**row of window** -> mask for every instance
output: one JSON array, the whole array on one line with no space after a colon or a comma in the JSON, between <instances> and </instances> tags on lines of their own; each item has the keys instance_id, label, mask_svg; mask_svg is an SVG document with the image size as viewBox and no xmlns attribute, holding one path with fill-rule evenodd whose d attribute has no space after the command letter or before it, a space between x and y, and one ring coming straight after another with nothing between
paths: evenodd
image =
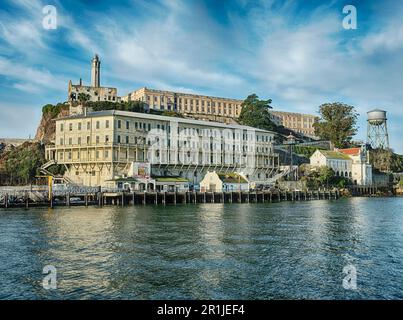
<instances>
[{"instance_id":1,"label":"row of window","mask_svg":"<svg viewBox=\"0 0 403 320\"><path fill-rule=\"evenodd\" d=\"M198 105L205 106L211 106L216 107L214 106L222 107L220 106L226 107L233 108L231 107L239 108L240 104L231 103L231 102L212 101L200 99L180 98L182 97L176 98L175 96L172 100L171 97L166 97L163 95L159 96L159 98L160 103L161 102L185 104L195 105L198 106ZM155 96L145 95L145 99L143 96L140 100L149 102L153 101L154 103L158 102L158 96L154 95Z\"/></svg>"},{"instance_id":2,"label":"row of window","mask_svg":"<svg viewBox=\"0 0 403 320\"><path fill-rule=\"evenodd\" d=\"M82 131L84 126L86 126L85 127L87 131L91 130L91 121L87 121L86 124L85 122L83 127L83 122L72 123L68 123L68 131L71 132L75 130ZM101 129L101 121L96 121L95 124L95 129ZM110 122L111 121L107 120L105 122L105 129L109 129L110 127ZM65 126L64 128L64 123L61 123L60 126L60 132L64 132Z\"/></svg>"}]
</instances>

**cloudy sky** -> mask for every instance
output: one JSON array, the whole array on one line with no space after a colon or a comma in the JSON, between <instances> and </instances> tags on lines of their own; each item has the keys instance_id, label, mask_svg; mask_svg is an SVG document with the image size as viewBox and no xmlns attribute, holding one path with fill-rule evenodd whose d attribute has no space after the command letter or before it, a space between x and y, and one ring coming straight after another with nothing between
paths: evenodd
<instances>
[{"instance_id":1,"label":"cloudy sky","mask_svg":"<svg viewBox=\"0 0 403 320\"><path fill-rule=\"evenodd\" d=\"M118 95L124 95L133 90L145 86L156 88L244 99L249 93L257 93L260 98L271 98L275 109L317 114L319 104L338 101L354 105L360 114L358 139L366 139L366 111L378 107L388 111L391 146L397 151L403 154L403 144L401 124L403 119L403 2L398 0L335 1L307 1L187 0L77 1L1 0L0 5L0 137L27 137L34 134L40 118L41 108L44 104L66 101L68 79L77 82L81 76L85 84L90 82L90 61L95 52L101 56L101 84L118 88ZM350 4L356 6L358 18L356 31L343 29L343 7ZM57 30L43 29L43 7L49 4L57 8Z\"/></svg>"}]
</instances>

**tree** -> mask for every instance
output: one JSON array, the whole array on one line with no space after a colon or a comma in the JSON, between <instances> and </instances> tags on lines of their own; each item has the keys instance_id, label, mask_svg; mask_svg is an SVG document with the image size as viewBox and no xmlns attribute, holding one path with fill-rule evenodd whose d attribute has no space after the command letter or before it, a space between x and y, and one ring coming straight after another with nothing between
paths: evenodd
<instances>
[{"instance_id":1,"label":"tree","mask_svg":"<svg viewBox=\"0 0 403 320\"><path fill-rule=\"evenodd\" d=\"M326 166L323 166L319 168L318 175L318 179L320 183L320 185L325 186L327 186L328 185L330 180L335 176L335 172L330 168Z\"/></svg>"},{"instance_id":2,"label":"tree","mask_svg":"<svg viewBox=\"0 0 403 320\"><path fill-rule=\"evenodd\" d=\"M271 99L267 100L260 100L256 94L252 94L245 99L242 104L242 110L239 117L239 122L243 125L245 125L265 130L275 130L276 126L271 120L271 116L268 110L272 108L270 105L272 101Z\"/></svg>"},{"instance_id":3,"label":"tree","mask_svg":"<svg viewBox=\"0 0 403 320\"><path fill-rule=\"evenodd\" d=\"M317 136L324 140L329 140L338 148L350 147L351 141L357 130L356 123L358 114L355 111L355 107L341 103L326 103L319 106L319 111L321 118L318 122L314 124L315 132Z\"/></svg>"},{"instance_id":4,"label":"tree","mask_svg":"<svg viewBox=\"0 0 403 320\"><path fill-rule=\"evenodd\" d=\"M90 100L91 96L89 94L83 93L79 93L78 96L78 102L79 100L82 104L84 106L86 102Z\"/></svg>"}]
</instances>

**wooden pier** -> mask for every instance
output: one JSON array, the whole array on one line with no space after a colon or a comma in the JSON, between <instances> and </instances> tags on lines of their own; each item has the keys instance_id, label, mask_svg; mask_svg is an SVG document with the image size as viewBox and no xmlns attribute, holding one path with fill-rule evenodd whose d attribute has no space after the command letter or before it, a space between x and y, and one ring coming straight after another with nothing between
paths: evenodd
<instances>
[{"instance_id":1,"label":"wooden pier","mask_svg":"<svg viewBox=\"0 0 403 320\"><path fill-rule=\"evenodd\" d=\"M5 194L0 197L0 207L4 208L17 207L37 207L76 206L109 206L114 205L118 206L139 205L170 205L189 204L212 203L267 203L287 201L304 201L330 199L340 199L340 193L338 189L330 191L272 191L228 192L145 192L103 192L80 194L72 194L70 193L54 195L49 200L46 196L40 201L32 199L27 195L23 197L10 196L9 194Z\"/></svg>"}]
</instances>

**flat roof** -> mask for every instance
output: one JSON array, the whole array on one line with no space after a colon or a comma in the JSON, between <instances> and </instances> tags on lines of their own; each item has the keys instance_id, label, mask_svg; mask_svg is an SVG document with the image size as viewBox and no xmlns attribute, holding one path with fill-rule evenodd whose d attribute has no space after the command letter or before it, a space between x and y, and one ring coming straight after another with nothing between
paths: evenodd
<instances>
[{"instance_id":1,"label":"flat roof","mask_svg":"<svg viewBox=\"0 0 403 320\"><path fill-rule=\"evenodd\" d=\"M276 134L275 132L242 125L220 123L220 122L205 121L185 118L164 116L145 113L131 112L127 111L113 110L104 110L106 111L89 112L86 117L84 114L82 114L54 119L57 121L71 119L82 119L94 117L113 116L119 116L137 118L152 120L166 121L167 122L176 121L179 123L183 123L196 125L217 127L224 128L236 129L249 130L254 130L259 132L266 133Z\"/></svg>"}]
</instances>

